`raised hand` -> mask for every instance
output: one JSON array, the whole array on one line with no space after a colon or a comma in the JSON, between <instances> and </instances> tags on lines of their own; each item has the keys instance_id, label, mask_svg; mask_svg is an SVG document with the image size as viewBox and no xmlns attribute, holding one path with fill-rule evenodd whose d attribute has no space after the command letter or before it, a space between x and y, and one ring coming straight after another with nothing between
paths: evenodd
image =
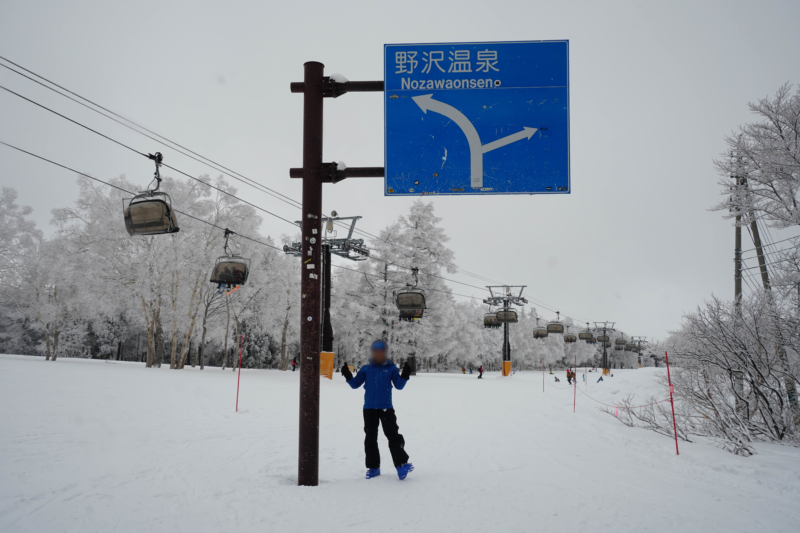
<instances>
[{"instance_id":1,"label":"raised hand","mask_svg":"<svg viewBox=\"0 0 800 533\"><path fill-rule=\"evenodd\" d=\"M408 362L406 362L403 367L401 374L401 378L408 380L410 377L412 371L411 367Z\"/></svg>"},{"instance_id":2,"label":"raised hand","mask_svg":"<svg viewBox=\"0 0 800 533\"><path fill-rule=\"evenodd\" d=\"M353 379L353 376L349 368L349 366L345 363L342 368L341 371L342 375L345 377L346 381L349 381Z\"/></svg>"}]
</instances>

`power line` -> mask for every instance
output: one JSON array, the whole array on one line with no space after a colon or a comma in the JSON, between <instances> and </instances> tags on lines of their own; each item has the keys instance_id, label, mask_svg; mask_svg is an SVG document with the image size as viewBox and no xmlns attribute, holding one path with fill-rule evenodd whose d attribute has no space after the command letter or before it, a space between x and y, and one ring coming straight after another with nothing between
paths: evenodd
<instances>
[{"instance_id":1,"label":"power line","mask_svg":"<svg viewBox=\"0 0 800 533\"><path fill-rule=\"evenodd\" d=\"M258 188L270 195L295 207L299 207L299 202L257 182L185 147L180 144L161 135L78 94L24 67L0 55L1 59L49 83L54 86L75 96L80 99L114 116L104 113L41 82L11 68L6 65L0 64L3 67L58 94L135 132L157 142L167 142L178 147L168 146L183 155L208 166L239 181ZM143 130L159 138L157 139L135 128ZM241 177L236 177L231 172Z\"/></svg>"},{"instance_id":2,"label":"power line","mask_svg":"<svg viewBox=\"0 0 800 533\"><path fill-rule=\"evenodd\" d=\"M72 168L31 152L5 142L0 140L0 144L31 156L77 174L98 182L131 195L135 195L136 193L112 184L100 179L76 170ZM176 212L191 219L193 219L224 231L226 229L213 223L177 209L172 209ZM275 246L242 234L237 232L233 232L238 236L251 241L282 252L283 250Z\"/></svg>"},{"instance_id":3,"label":"power line","mask_svg":"<svg viewBox=\"0 0 800 533\"><path fill-rule=\"evenodd\" d=\"M188 149L179 144L164 137L124 117L49 80L9 60L4 57L0 56L1 59L18 67L87 102L147 131L160 138L165 140L190 152L227 170L231 170L230 169ZM149 159L148 155L133 148L102 133L35 101L5 87L0 86L4 90L56 115L68 121L100 136ZM280 219L295 226L295 223L289 220L252 203L242 199L233 194L214 186L187 173L169 165L163 164L165 167L216 190L258 210ZM152 140L159 141L117 120L86 105L35 80L4 65L0 64L2 66L61 95L126 127ZM477 286L467 283L454 280L420 270L419 271L432 277L474 288L481 290L487 290L486 288ZM267 188L248 178L238 173L241 176L255 185L245 182L240 179L230 175L211 165L188 155L175 149L184 155L209 166L232 177L257 188L262 187ZM413 268L395 263L378 257L373 256L369 258L394 266L408 270L413 270ZM461 272L481 280L490 281L495 281L488 278L469 272L458 269ZM374 239L381 240L376 236L363 230L356 229L356 232L369 236ZM541 302L538 304L552 312L557 312ZM284 195L280 195L292 202L299 203Z\"/></svg>"},{"instance_id":4,"label":"power line","mask_svg":"<svg viewBox=\"0 0 800 533\"><path fill-rule=\"evenodd\" d=\"M5 87L0 85L0 88L58 116L66 120L117 144L137 154L149 159L148 154L139 151L126 144L116 140L100 132L66 116L54 110ZM162 163L163 166L241 202L254 208L286 222L296 227L295 223L281 216L271 212L251 202L242 199L235 195L165 163ZM487 290L487 289L462 282L450 279L430 273L426 273L427 275L444 280L482 290ZM377 257L372 256L370 258L401 268L413 271L412 267L402 265Z\"/></svg>"},{"instance_id":5,"label":"power line","mask_svg":"<svg viewBox=\"0 0 800 533\"><path fill-rule=\"evenodd\" d=\"M367 273L362 271L337 265L332 265L333 267L353 272L378 279L383 280L383 277L379 275ZM472 299L479 299L481 298L473 295L466 295L438 289L430 288L426 288L425 291L441 292L454 295L456 296L460 296Z\"/></svg>"},{"instance_id":6,"label":"power line","mask_svg":"<svg viewBox=\"0 0 800 533\"><path fill-rule=\"evenodd\" d=\"M110 183L44 157L0 140L0 144L31 156L79 175L103 184L131 195L135 195L136 193ZM175 212L194 220L198 221L223 231L227 229L183 211L173 208ZM235 232L237 236L282 252L282 249L273 245L237 232ZM434 275L428 273L428 275L448 281L483 290L489 290L482 287L480 287ZM446 293L469 298L479 298L472 295L466 295L449 291L431 288L427 288L426 290ZM374 257L374 259L399 268L410 269L410 267L406 267L381 258ZM339 268L356 272L381 279L381 277L373 274L369 274L337 265L332 265ZM545 308L553 312L557 312L540 302L540 306ZM137 153L140 153L132 148L122 145ZM530 300L538 302L535 298L529 297ZM179 172L184 173L171 167L167 167ZM201 183L206 183L201 180L197 180ZM237 200L241 200L232 195Z\"/></svg>"},{"instance_id":7,"label":"power line","mask_svg":"<svg viewBox=\"0 0 800 533\"><path fill-rule=\"evenodd\" d=\"M776 241L771 244L776 244L790 240L794 239L798 239L800 236L795 236L791 237L788 237L779 241ZM756 246L752 248L741 251L744 253L756 250Z\"/></svg>"},{"instance_id":8,"label":"power line","mask_svg":"<svg viewBox=\"0 0 800 533\"><path fill-rule=\"evenodd\" d=\"M181 148L178 149L173 146L168 147L196 161L206 165L228 176L241 182L254 187L263 192L297 208L301 208L301 203L255 181L240 173L236 172L229 168L145 127L132 120L125 117L79 94L64 87L41 75L30 70L0 55L1 59L41 79L63 91L75 96L77 98L109 113L114 116L104 113L43 83L5 65L1 64L0 65L9 70L78 104L133 131L142 135L151 140L158 142L167 142ZM502 283L498 281L466 271L458 268L458 271L467 275L483 281ZM369 237L376 240L381 240L377 236L359 228L355 228L355 232ZM161 139L161 141L139 130L143 130ZM59 114L63 119L72 120L64 116ZM124 122L132 123L135 128L130 125ZM241 177L241 179L233 175L233 173ZM48 107L40 106L51 111ZM189 155L182 150L194 155ZM26 99L34 104L34 101ZM14 93L23 98L20 94Z\"/></svg>"}]
</instances>

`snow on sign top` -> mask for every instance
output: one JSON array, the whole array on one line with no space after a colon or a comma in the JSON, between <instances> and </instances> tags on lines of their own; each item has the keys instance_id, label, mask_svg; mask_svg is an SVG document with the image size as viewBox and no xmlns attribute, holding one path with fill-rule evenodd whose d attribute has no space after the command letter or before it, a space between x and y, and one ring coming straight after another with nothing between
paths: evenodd
<instances>
[{"instance_id":1,"label":"snow on sign top","mask_svg":"<svg viewBox=\"0 0 800 533\"><path fill-rule=\"evenodd\" d=\"M384 48L385 116L385 195L544 194L568 194L570 190L568 41L550 41L416 44L387 44Z\"/></svg>"}]
</instances>

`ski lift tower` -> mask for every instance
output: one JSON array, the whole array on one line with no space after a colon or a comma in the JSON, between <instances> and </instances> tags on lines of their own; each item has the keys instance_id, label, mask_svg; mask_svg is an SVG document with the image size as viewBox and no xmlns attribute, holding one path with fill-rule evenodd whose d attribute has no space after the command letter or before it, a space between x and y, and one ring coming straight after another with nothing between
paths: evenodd
<instances>
[{"instance_id":1,"label":"ski lift tower","mask_svg":"<svg viewBox=\"0 0 800 533\"><path fill-rule=\"evenodd\" d=\"M636 351L638 354L638 367L641 368L642 366L642 348L644 344L645 348L647 345L646 336L631 336L633 343L637 345Z\"/></svg>"},{"instance_id":2,"label":"ski lift tower","mask_svg":"<svg viewBox=\"0 0 800 533\"><path fill-rule=\"evenodd\" d=\"M332 211L330 218L323 216L325 231L321 238L322 248L322 277L321 281L322 305L322 327L320 333L320 346L322 352L333 352L333 332L330 314L331 288L331 256L336 255L354 261L365 261L369 256L370 252L363 239L354 239L353 234L357 220L361 219L361 216L339 217L337 211ZM284 253L302 258L302 245L299 241L284 245ZM343 224L337 224L346 228L346 237L339 237L334 225L341 221L349 221L349 225ZM302 221L295 222L302 230ZM313 271L310 275L318 276Z\"/></svg>"},{"instance_id":3,"label":"ski lift tower","mask_svg":"<svg viewBox=\"0 0 800 533\"><path fill-rule=\"evenodd\" d=\"M603 345L603 358L602 362L603 366L603 374L605 375L609 374L609 369L607 349L610 344L610 339L607 333L616 331L614 327L615 323L606 321L604 322L595 322L595 331L602 332L602 336L598 336L598 341L602 341Z\"/></svg>"},{"instance_id":4,"label":"ski lift tower","mask_svg":"<svg viewBox=\"0 0 800 533\"><path fill-rule=\"evenodd\" d=\"M498 314L498 319L503 325L504 333L502 363L502 376L508 376L511 374L511 351L509 339L509 323L513 323L517 322L517 316L516 311L510 306L515 305L524 305L529 302L521 295L527 286L486 286L490 293L490 297L483 300L484 303L493 306L501 306L503 312ZM514 294L518 288L519 290L518 294Z\"/></svg>"}]
</instances>

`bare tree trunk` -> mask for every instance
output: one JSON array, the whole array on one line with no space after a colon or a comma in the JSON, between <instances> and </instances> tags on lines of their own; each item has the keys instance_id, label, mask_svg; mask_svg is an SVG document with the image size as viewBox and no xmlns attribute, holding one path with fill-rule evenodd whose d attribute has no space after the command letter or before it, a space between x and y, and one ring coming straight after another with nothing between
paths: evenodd
<instances>
[{"instance_id":1,"label":"bare tree trunk","mask_svg":"<svg viewBox=\"0 0 800 533\"><path fill-rule=\"evenodd\" d=\"M170 369L174 369L178 367L177 358L177 300L179 275L178 271L174 270L172 271L171 296L170 301L171 305L172 315L171 350L170 359Z\"/></svg>"},{"instance_id":2,"label":"bare tree trunk","mask_svg":"<svg viewBox=\"0 0 800 533\"><path fill-rule=\"evenodd\" d=\"M208 311L210 303L204 307L205 309L202 324L202 333L199 347L198 348L198 357L201 371L204 369L204 358L205 340L207 332L207 323Z\"/></svg>"},{"instance_id":3,"label":"bare tree trunk","mask_svg":"<svg viewBox=\"0 0 800 533\"><path fill-rule=\"evenodd\" d=\"M46 361L49 361L51 357L51 349L50 336L49 331L47 325L45 328L46 351Z\"/></svg>"},{"instance_id":4,"label":"bare tree trunk","mask_svg":"<svg viewBox=\"0 0 800 533\"><path fill-rule=\"evenodd\" d=\"M60 333L60 328L56 327L54 332L53 341L52 356L51 361L56 361L58 354L58 345Z\"/></svg>"},{"instance_id":5,"label":"bare tree trunk","mask_svg":"<svg viewBox=\"0 0 800 533\"><path fill-rule=\"evenodd\" d=\"M199 310L199 305L194 311L194 312L191 316L189 327L184 336L183 345L180 355L179 363L179 367L183 368L185 364L186 358L191 346L190 338L194 334L194 330L196 323L197 314ZM192 364L193 368L195 366L193 362Z\"/></svg>"},{"instance_id":6,"label":"bare tree trunk","mask_svg":"<svg viewBox=\"0 0 800 533\"><path fill-rule=\"evenodd\" d=\"M225 333L223 354L222 367L223 371L226 367L228 351L228 340L230 320L230 307L229 300L230 299L226 298L226 312L227 316Z\"/></svg>"},{"instance_id":7,"label":"bare tree trunk","mask_svg":"<svg viewBox=\"0 0 800 533\"><path fill-rule=\"evenodd\" d=\"M281 354L279 370L286 371L288 367L287 350L287 342L286 342L289 323L289 311L290 307L288 307L287 310L284 323L283 325L281 343Z\"/></svg>"},{"instance_id":8,"label":"bare tree trunk","mask_svg":"<svg viewBox=\"0 0 800 533\"><path fill-rule=\"evenodd\" d=\"M160 368L163 362L164 356L164 348L163 329L161 324L160 315L160 311L156 314L155 321L155 366Z\"/></svg>"},{"instance_id":9,"label":"bare tree trunk","mask_svg":"<svg viewBox=\"0 0 800 533\"><path fill-rule=\"evenodd\" d=\"M155 359L155 339L154 322L149 316L147 321L146 340L146 368L150 368L153 366Z\"/></svg>"}]
</instances>

